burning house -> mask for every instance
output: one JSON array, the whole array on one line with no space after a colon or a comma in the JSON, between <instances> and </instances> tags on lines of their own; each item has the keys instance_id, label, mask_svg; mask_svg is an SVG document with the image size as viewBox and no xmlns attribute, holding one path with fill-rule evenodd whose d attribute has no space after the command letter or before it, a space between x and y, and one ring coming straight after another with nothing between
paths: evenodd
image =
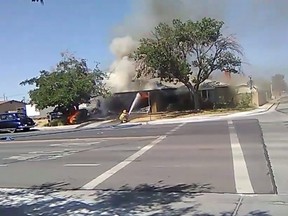
<instances>
[{"instance_id":1,"label":"burning house","mask_svg":"<svg viewBox=\"0 0 288 216\"><path fill-rule=\"evenodd\" d=\"M156 79L152 79L150 82L150 86L156 86L153 88L144 88L140 90L117 92L107 101L107 108L113 112L118 113L125 109L125 110L129 110L129 113L134 112L144 111L149 111L153 113L167 111L185 110L193 108L193 101L191 101L188 89L181 83L161 83ZM200 94L202 101L211 104L211 109L216 104L232 103L233 101L234 92L228 84L216 81L210 80L206 80L200 87Z\"/></svg>"}]
</instances>

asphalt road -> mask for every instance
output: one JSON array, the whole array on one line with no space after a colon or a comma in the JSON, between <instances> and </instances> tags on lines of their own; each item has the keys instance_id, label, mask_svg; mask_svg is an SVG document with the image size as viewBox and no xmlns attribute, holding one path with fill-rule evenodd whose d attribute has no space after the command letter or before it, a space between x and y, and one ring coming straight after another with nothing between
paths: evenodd
<instances>
[{"instance_id":1,"label":"asphalt road","mask_svg":"<svg viewBox=\"0 0 288 216\"><path fill-rule=\"evenodd\" d=\"M284 97L279 100L279 105L277 107L277 111L284 114L288 114L288 96L287 96L285 97Z\"/></svg>"},{"instance_id":2,"label":"asphalt road","mask_svg":"<svg viewBox=\"0 0 288 216\"><path fill-rule=\"evenodd\" d=\"M288 208L287 140L288 120L288 98L283 98L277 106L277 111L255 116L238 117L232 120L162 125L141 125L130 127L113 127L109 125L96 129L85 129L58 131L36 131L12 134L14 141L0 141L0 187L5 189L0 189L0 215L12 215L16 216L29 215L131 215L223 215L243 216L258 215L286 215ZM58 189L61 191L51 193L51 189Z\"/></svg>"},{"instance_id":3,"label":"asphalt road","mask_svg":"<svg viewBox=\"0 0 288 216\"><path fill-rule=\"evenodd\" d=\"M137 188L145 190L149 187L174 187L175 192L181 192L184 188L175 186L185 185L184 189L199 192L236 193L243 191L248 193L267 194L275 193L270 175L269 164L264 153L262 136L258 120L238 120L231 122L223 121L153 126L145 126L121 129L84 130L72 132L66 132L18 138L14 141L0 142L0 186L8 188L46 188L79 189L128 190ZM239 153L239 145L243 151ZM243 172L247 166L247 173Z\"/></svg>"}]
</instances>

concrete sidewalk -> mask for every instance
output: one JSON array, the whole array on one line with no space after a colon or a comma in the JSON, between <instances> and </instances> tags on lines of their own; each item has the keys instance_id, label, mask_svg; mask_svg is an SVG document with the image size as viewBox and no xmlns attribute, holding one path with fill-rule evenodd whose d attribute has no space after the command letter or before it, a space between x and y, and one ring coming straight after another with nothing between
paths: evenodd
<instances>
[{"instance_id":1,"label":"concrete sidewalk","mask_svg":"<svg viewBox=\"0 0 288 216\"><path fill-rule=\"evenodd\" d=\"M36 127L32 129L43 131L63 130L79 129L82 128L86 129L91 128L95 128L101 125L109 123L113 121L114 120L108 120L104 121L96 121L86 122L81 124L69 125L60 126L46 127Z\"/></svg>"},{"instance_id":2,"label":"concrete sidewalk","mask_svg":"<svg viewBox=\"0 0 288 216\"><path fill-rule=\"evenodd\" d=\"M58 215L109 215L130 216L175 215L215 216L257 216L287 216L288 208L288 195L251 195L229 194L215 194L211 193L207 194L197 193L154 191L139 191L135 190L129 191L104 191L98 190L86 191L80 190L55 192L40 190L28 190L0 189L0 213L4 215L11 215L15 216L26 215Z\"/></svg>"},{"instance_id":3,"label":"concrete sidewalk","mask_svg":"<svg viewBox=\"0 0 288 216\"><path fill-rule=\"evenodd\" d=\"M76 125L67 125L59 126L43 127L37 127L37 126L32 129L43 131L47 131L60 130L74 129L78 127L80 125L78 124Z\"/></svg>"},{"instance_id":4,"label":"concrete sidewalk","mask_svg":"<svg viewBox=\"0 0 288 216\"><path fill-rule=\"evenodd\" d=\"M276 101L273 101L268 103L253 110L249 111L239 112L231 114L216 114L195 116L183 118L163 119L145 122L142 123L145 124L149 124L153 125L160 124L165 124L184 123L200 122L207 121L215 121L233 118L236 117L241 117L257 115L264 114L273 111L276 107Z\"/></svg>"},{"instance_id":5,"label":"concrete sidewalk","mask_svg":"<svg viewBox=\"0 0 288 216\"><path fill-rule=\"evenodd\" d=\"M209 121L220 120L224 118L241 117L243 116L259 114L264 113L271 110L271 109L277 102L276 100L268 103L253 110L249 111L241 112L230 114L227 113L219 114L204 115L188 117L176 118L171 118L142 122L141 121L137 122L122 124L120 125L127 125L125 126L144 124L171 124L175 123L194 122ZM85 129L91 129L96 128L103 125L112 123L116 120L105 120L103 121L94 121L86 122L81 124L73 125L69 125L50 127L35 127L36 130L47 131L59 130L80 129L78 128Z\"/></svg>"}]
</instances>

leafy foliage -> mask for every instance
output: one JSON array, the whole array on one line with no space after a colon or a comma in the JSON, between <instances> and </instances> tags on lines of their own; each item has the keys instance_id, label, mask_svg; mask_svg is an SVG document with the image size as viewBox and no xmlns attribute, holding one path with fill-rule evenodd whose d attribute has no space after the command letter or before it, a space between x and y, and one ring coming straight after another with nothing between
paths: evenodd
<instances>
[{"instance_id":1,"label":"leafy foliage","mask_svg":"<svg viewBox=\"0 0 288 216\"><path fill-rule=\"evenodd\" d=\"M87 102L90 100L91 96L105 96L108 92L103 81L105 74L99 70L97 65L93 70L90 70L87 65L86 60L82 59L78 59L71 55L66 54L62 54L62 59L53 70L49 71L44 70L40 71L40 76L26 80L20 83L20 85L36 85L35 89L30 91L29 93L32 103L37 105L37 108L42 109L52 106L53 107L57 107L69 110L74 107L78 107L79 104Z\"/></svg>"},{"instance_id":2,"label":"leafy foliage","mask_svg":"<svg viewBox=\"0 0 288 216\"><path fill-rule=\"evenodd\" d=\"M286 91L288 90L288 86L285 80L285 76L281 74L275 74L272 78L272 90L275 91L279 92Z\"/></svg>"},{"instance_id":3,"label":"leafy foliage","mask_svg":"<svg viewBox=\"0 0 288 216\"><path fill-rule=\"evenodd\" d=\"M182 82L188 89L191 95L194 95L195 108L199 103L197 95L200 84L204 82L214 71L223 71L231 73L239 73L241 64L241 47L232 36L225 37L222 33L224 22L209 18L203 18L202 20L194 22L190 20L183 22L177 19L173 20L172 26L162 22L156 27L151 38L144 38L140 40L140 46L131 56L136 62L137 79L143 76L152 76L168 82Z\"/></svg>"},{"instance_id":4,"label":"leafy foliage","mask_svg":"<svg viewBox=\"0 0 288 216\"><path fill-rule=\"evenodd\" d=\"M252 95L248 93L243 93L239 95L240 98L238 99L240 99L237 105L237 108L248 108L253 106L252 103Z\"/></svg>"},{"instance_id":5,"label":"leafy foliage","mask_svg":"<svg viewBox=\"0 0 288 216\"><path fill-rule=\"evenodd\" d=\"M41 2L39 3L44 4L44 0L32 0L32 2Z\"/></svg>"}]
</instances>

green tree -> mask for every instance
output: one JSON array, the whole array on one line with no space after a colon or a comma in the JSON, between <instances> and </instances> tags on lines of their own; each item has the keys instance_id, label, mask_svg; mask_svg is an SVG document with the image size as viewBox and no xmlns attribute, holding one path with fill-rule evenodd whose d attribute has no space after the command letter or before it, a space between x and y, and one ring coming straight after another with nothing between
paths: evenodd
<instances>
[{"instance_id":1,"label":"green tree","mask_svg":"<svg viewBox=\"0 0 288 216\"><path fill-rule=\"evenodd\" d=\"M49 107L56 107L65 114L67 114L73 109L78 109L79 105L82 103L88 102L92 96L104 96L109 93L103 82L105 75L98 67L98 65L92 70L89 69L85 59L77 59L72 55L66 54L62 54L62 59L53 70L49 71L44 70L40 71L40 76L28 79L20 83L20 85L35 85L35 89L30 91L29 94L31 99L31 103L36 105L40 110Z\"/></svg>"},{"instance_id":2,"label":"green tree","mask_svg":"<svg viewBox=\"0 0 288 216\"><path fill-rule=\"evenodd\" d=\"M284 91L287 91L288 89L288 88L287 84L285 80L285 76L282 74L274 74L276 75L272 76L272 91L275 91L280 93Z\"/></svg>"},{"instance_id":3,"label":"green tree","mask_svg":"<svg viewBox=\"0 0 288 216\"><path fill-rule=\"evenodd\" d=\"M190 20L186 22L175 19L171 25L164 23L160 23L153 32L153 36L149 38L141 38L139 48L130 56L135 60L136 64L137 78L144 76L152 76L168 82L180 82L184 84L190 92L191 100L194 99L194 105L195 109L200 109L199 96L199 90L200 84L204 82L215 70L231 73L239 73L241 65L241 47L232 36L224 36L222 30L224 22L209 18L203 18L202 20L194 22Z\"/></svg>"},{"instance_id":4,"label":"green tree","mask_svg":"<svg viewBox=\"0 0 288 216\"><path fill-rule=\"evenodd\" d=\"M32 0L32 2L39 2L43 4L44 4L44 0Z\"/></svg>"}]
</instances>

